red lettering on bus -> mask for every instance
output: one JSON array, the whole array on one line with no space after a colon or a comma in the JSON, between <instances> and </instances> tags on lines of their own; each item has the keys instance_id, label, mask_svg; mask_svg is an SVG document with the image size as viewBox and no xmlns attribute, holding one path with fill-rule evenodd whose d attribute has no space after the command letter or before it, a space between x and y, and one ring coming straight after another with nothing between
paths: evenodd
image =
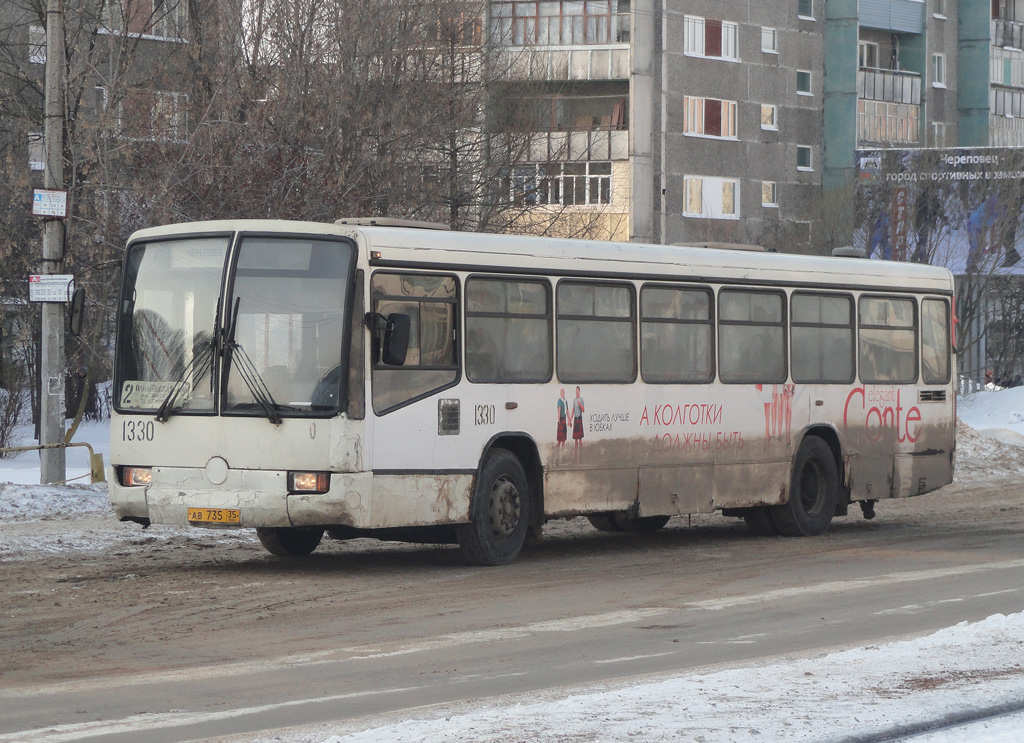
<instances>
[{"instance_id":1,"label":"red lettering on bus","mask_svg":"<svg viewBox=\"0 0 1024 743\"><path fill-rule=\"evenodd\" d=\"M869 408L866 402L867 398L865 386L853 388L847 397L844 409L843 425L848 427L851 423L851 404L856 397L860 397L860 404L859 411L863 412L864 424L866 428L894 428L897 433L897 440L901 443L908 441L915 444L918 439L916 424L922 420L920 410L915 406L905 410L901 404L901 392L898 388L895 393L895 405L882 406L876 405ZM881 430L873 438L877 441L881 436ZM855 417L858 408L854 407Z\"/></svg>"}]
</instances>

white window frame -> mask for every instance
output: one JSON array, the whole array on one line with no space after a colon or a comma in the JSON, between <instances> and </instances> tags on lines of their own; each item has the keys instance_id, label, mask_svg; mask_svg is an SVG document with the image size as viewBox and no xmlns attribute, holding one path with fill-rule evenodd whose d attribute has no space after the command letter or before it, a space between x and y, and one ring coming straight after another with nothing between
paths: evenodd
<instances>
[{"instance_id":1,"label":"white window frame","mask_svg":"<svg viewBox=\"0 0 1024 743\"><path fill-rule=\"evenodd\" d=\"M941 53L933 53L931 56L932 87L937 88L946 88L946 61L945 54Z\"/></svg>"},{"instance_id":2,"label":"white window frame","mask_svg":"<svg viewBox=\"0 0 1024 743\"><path fill-rule=\"evenodd\" d=\"M46 64L47 50L46 32L43 27L31 24L28 28L28 60L30 64Z\"/></svg>"},{"instance_id":3,"label":"white window frame","mask_svg":"<svg viewBox=\"0 0 1024 743\"><path fill-rule=\"evenodd\" d=\"M801 14L800 9L801 0L797 0L798 8L798 18L804 20L808 20L812 21L815 20L814 15L814 5L813 0L806 0L810 6L810 14Z\"/></svg>"},{"instance_id":4,"label":"white window frame","mask_svg":"<svg viewBox=\"0 0 1024 743\"><path fill-rule=\"evenodd\" d=\"M932 0L933 8L933 17L938 19L947 20L945 4L945 0Z\"/></svg>"},{"instance_id":5,"label":"white window frame","mask_svg":"<svg viewBox=\"0 0 1024 743\"><path fill-rule=\"evenodd\" d=\"M778 37L778 29L770 27L762 27L761 34L761 49L763 53L779 54Z\"/></svg>"},{"instance_id":6,"label":"white window frame","mask_svg":"<svg viewBox=\"0 0 1024 743\"><path fill-rule=\"evenodd\" d=\"M814 169L813 164L813 150L811 146L805 145L797 145L797 170L804 172L813 172ZM802 152L806 152L808 164L806 165L801 165L800 162Z\"/></svg>"},{"instance_id":7,"label":"white window frame","mask_svg":"<svg viewBox=\"0 0 1024 743\"><path fill-rule=\"evenodd\" d=\"M858 41L858 67L864 69L877 69L879 57L879 44L875 42L865 41Z\"/></svg>"},{"instance_id":8,"label":"white window frame","mask_svg":"<svg viewBox=\"0 0 1024 743\"><path fill-rule=\"evenodd\" d=\"M813 81L812 72L809 70L798 70L796 72L796 77L797 95L804 96L813 96ZM807 89L803 91L800 87L801 74L806 74L807 78Z\"/></svg>"},{"instance_id":9,"label":"white window frame","mask_svg":"<svg viewBox=\"0 0 1024 743\"><path fill-rule=\"evenodd\" d=\"M737 118L738 105L737 101L690 96L684 96L684 135L689 136L734 140L738 139ZM720 127L721 134L709 134L705 132L706 121L705 117L707 101L716 101L721 104Z\"/></svg>"},{"instance_id":10,"label":"white window frame","mask_svg":"<svg viewBox=\"0 0 1024 743\"><path fill-rule=\"evenodd\" d=\"M707 55L705 45L705 17L684 15L684 55L712 59L719 59L729 61L740 61L739 54L738 23L721 20L721 55Z\"/></svg>"},{"instance_id":11,"label":"white window frame","mask_svg":"<svg viewBox=\"0 0 1024 743\"><path fill-rule=\"evenodd\" d=\"M761 104L760 128L763 130L772 131L779 131L778 118L778 106L774 104ZM764 118L766 110L771 110L771 123L766 125Z\"/></svg>"},{"instance_id":12,"label":"white window frame","mask_svg":"<svg viewBox=\"0 0 1024 743\"><path fill-rule=\"evenodd\" d=\"M945 138L946 126L944 122L933 121L931 124L931 135L932 139L931 144L932 147L945 147Z\"/></svg>"},{"instance_id":13,"label":"white window frame","mask_svg":"<svg viewBox=\"0 0 1024 743\"><path fill-rule=\"evenodd\" d=\"M684 194L683 217L690 218L740 220L740 179L711 176L685 175L684 180ZM732 210L727 212L730 200Z\"/></svg>"},{"instance_id":14,"label":"white window frame","mask_svg":"<svg viewBox=\"0 0 1024 743\"><path fill-rule=\"evenodd\" d=\"M773 181L762 181L762 187L761 191L762 195L762 207L771 208L779 208L778 197L777 182ZM766 198L766 189L768 193Z\"/></svg>"}]
</instances>

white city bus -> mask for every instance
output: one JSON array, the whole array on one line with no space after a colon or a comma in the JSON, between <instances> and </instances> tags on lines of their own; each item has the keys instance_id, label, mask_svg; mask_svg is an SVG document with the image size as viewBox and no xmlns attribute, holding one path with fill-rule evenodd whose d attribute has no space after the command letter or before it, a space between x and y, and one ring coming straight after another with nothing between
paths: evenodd
<instances>
[{"instance_id":1,"label":"white city bus","mask_svg":"<svg viewBox=\"0 0 1024 743\"><path fill-rule=\"evenodd\" d=\"M136 232L127 247L118 314L110 498L122 521L254 529L274 555L308 555L323 539L361 536L458 543L471 563L509 563L548 519L585 515L599 530L658 530L672 515L715 512L743 518L758 533L816 536L856 501L870 519L876 500L927 493L952 481L954 445L953 277L943 268L862 259L450 232L360 219L333 224L269 221L223 221L174 225Z\"/></svg>"}]
</instances>

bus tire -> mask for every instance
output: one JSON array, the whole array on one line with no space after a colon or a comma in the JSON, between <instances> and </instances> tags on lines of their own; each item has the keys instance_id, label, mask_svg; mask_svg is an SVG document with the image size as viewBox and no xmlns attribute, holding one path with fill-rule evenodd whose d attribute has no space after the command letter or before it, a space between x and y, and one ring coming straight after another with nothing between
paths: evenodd
<instances>
[{"instance_id":1,"label":"bus tire","mask_svg":"<svg viewBox=\"0 0 1024 743\"><path fill-rule=\"evenodd\" d=\"M820 437L808 436L802 442L793 463L788 503L770 508L771 521L782 536L818 536L826 531L835 513L838 497L838 475L836 463L832 450Z\"/></svg>"},{"instance_id":2,"label":"bus tire","mask_svg":"<svg viewBox=\"0 0 1024 743\"><path fill-rule=\"evenodd\" d=\"M470 506L470 523L456 526L456 539L467 561L474 565L493 566L509 564L517 558L525 542L530 526L530 487L525 472L517 457L508 450L498 448L488 454L477 478Z\"/></svg>"},{"instance_id":3,"label":"bus tire","mask_svg":"<svg viewBox=\"0 0 1024 743\"><path fill-rule=\"evenodd\" d=\"M666 525L670 518L668 515L660 515L643 517L632 515L627 512L617 512L613 514L613 520L619 527L621 531L635 533L652 533L657 531Z\"/></svg>"},{"instance_id":4,"label":"bus tire","mask_svg":"<svg viewBox=\"0 0 1024 743\"><path fill-rule=\"evenodd\" d=\"M287 527L262 527L255 530L263 547L272 554L279 557L302 557L311 554L321 542L324 532L323 528L302 529Z\"/></svg>"},{"instance_id":5,"label":"bus tire","mask_svg":"<svg viewBox=\"0 0 1024 743\"><path fill-rule=\"evenodd\" d=\"M598 530L604 532L619 532L623 531L622 527L617 523L613 512L604 512L586 515L586 517L593 527Z\"/></svg>"},{"instance_id":6,"label":"bus tire","mask_svg":"<svg viewBox=\"0 0 1024 743\"><path fill-rule=\"evenodd\" d=\"M778 536L779 532L772 520L769 508L760 506L743 509L744 513L742 515L748 529L752 533L759 536Z\"/></svg>"}]
</instances>

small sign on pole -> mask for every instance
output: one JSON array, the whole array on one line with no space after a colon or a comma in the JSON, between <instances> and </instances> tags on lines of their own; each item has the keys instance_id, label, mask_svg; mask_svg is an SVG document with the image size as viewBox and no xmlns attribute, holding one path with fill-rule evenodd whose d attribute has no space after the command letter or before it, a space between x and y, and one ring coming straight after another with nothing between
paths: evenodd
<instances>
[{"instance_id":1,"label":"small sign on pole","mask_svg":"<svg viewBox=\"0 0 1024 743\"><path fill-rule=\"evenodd\" d=\"M29 275L29 302L65 302L69 301L74 290L74 276L59 274Z\"/></svg>"},{"instance_id":2,"label":"small sign on pole","mask_svg":"<svg viewBox=\"0 0 1024 743\"><path fill-rule=\"evenodd\" d=\"M55 189L34 189L33 194L32 212L33 216L52 217L63 219L67 217L67 191Z\"/></svg>"}]
</instances>

